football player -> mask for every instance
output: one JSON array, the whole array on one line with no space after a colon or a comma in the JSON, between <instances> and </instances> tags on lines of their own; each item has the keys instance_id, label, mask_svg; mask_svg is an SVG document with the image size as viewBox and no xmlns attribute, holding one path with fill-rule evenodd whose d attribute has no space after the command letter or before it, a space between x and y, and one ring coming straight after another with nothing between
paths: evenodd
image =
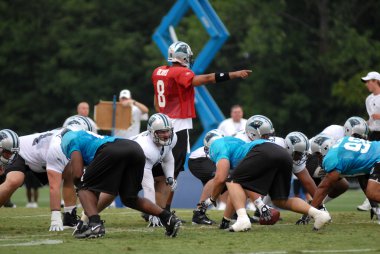
<instances>
[{"instance_id":1,"label":"football player","mask_svg":"<svg viewBox=\"0 0 380 254\"><path fill-rule=\"evenodd\" d=\"M267 140L260 139L247 143L239 139L232 137L223 137L216 135L212 131L205 135L204 144L209 153L210 159L216 163L217 169L215 178L224 179L228 176L227 183L230 198L238 216L236 223L228 229L232 232L249 230L252 227L245 208L247 196L251 199L255 201L263 195L270 195L274 204L278 207L296 212L310 215L315 219L314 228L318 230L328 222L331 218L327 212L318 210L311 206L301 199L297 198L288 198L290 190L290 182L292 170L292 159L287 151L283 148ZM209 199L213 202L221 192L221 185L215 184L212 195ZM266 206L263 203L257 206L265 217L268 212ZM230 168L233 169L228 177Z\"/></svg>"},{"instance_id":2,"label":"football player","mask_svg":"<svg viewBox=\"0 0 380 254\"><path fill-rule=\"evenodd\" d=\"M368 199L376 202L380 202L380 181L379 183L380 169L379 163L380 161L380 157L379 153L380 149L380 142L376 141L371 142L363 139L347 136L341 139L334 145L333 141L330 137L323 135L317 135L313 140L311 144L311 149L313 153L318 153L323 158L322 167L326 174L319 185L311 203L314 207L320 205L327 194L330 188L344 176L356 176L361 178L361 186ZM371 220L374 215L380 220L380 209L377 207L372 207L371 212Z\"/></svg>"},{"instance_id":3,"label":"football player","mask_svg":"<svg viewBox=\"0 0 380 254\"><path fill-rule=\"evenodd\" d=\"M212 83L218 83L234 79L241 78L246 79L250 74L252 70L242 70L230 72L214 73L200 75L196 75L191 69L193 58L193 53L189 45L184 42L178 41L170 45L168 49L168 61L172 66L160 66L155 69L152 74L152 81L154 89L154 103L156 111L168 115L173 121L174 131L177 135L178 140L176 145L173 149L173 154L175 161L175 179L180 172L184 170L184 165L189 145L189 137L188 130L193 128L192 119L196 117L194 102L195 95L194 87ZM166 209L170 210L170 207L174 192L171 192L167 201L167 205Z\"/></svg>"},{"instance_id":4,"label":"football player","mask_svg":"<svg viewBox=\"0 0 380 254\"><path fill-rule=\"evenodd\" d=\"M143 179L146 158L143 150L137 142L130 140L115 137L105 136L101 136L90 132L80 131L74 131L67 128L61 133L62 137L61 148L65 155L70 161L69 165L73 175L74 182L77 188L77 192L85 213L88 217L89 221L88 225L84 225L82 221L79 222L73 234L77 238L93 238L100 237L105 235L105 227L99 215L99 197L101 192L114 197L119 194L121 200L124 205L151 215L158 216L166 228L166 236L175 237L181 225L181 221L174 214L164 210L149 200L138 196L138 192L142 189L141 183ZM170 138L168 134L166 140Z\"/></svg>"},{"instance_id":5,"label":"football player","mask_svg":"<svg viewBox=\"0 0 380 254\"><path fill-rule=\"evenodd\" d=\"M26 170L32 172L39 180L42 186L49 183L50 197L51 221L50 231L61 231L65 228L70 228L75 227L77 223L76 208L76 196L70 172L64 170L68 162L60 148L60 139L59 134L62 129L55 129L55 130L23 136L19 138L19 143L20 151L13 161L4 166L5 169L6 179L4 183L0 185L0 205L16 191L18 187L23 185ZM91 130L91 126L85 117L77 116L70 121L69 125L81 129ZM65 204L63 222L61 216L60 207L61 193L60 191L62 179L64 179L63 184L63 198Z\"/></svg>"}]
</instances>

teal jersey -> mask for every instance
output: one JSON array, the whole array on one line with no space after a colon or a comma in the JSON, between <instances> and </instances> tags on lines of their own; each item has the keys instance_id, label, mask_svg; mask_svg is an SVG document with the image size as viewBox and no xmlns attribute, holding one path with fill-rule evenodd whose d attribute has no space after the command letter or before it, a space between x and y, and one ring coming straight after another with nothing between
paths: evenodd
<instances>
[{"instance_id":1,"label":"teal jersey","mask_svg":"<svg viewBox=\"0 0 380 254\"><path fill-rule=\"evenodd\" d=\"M116 137L106 136L102 136L94 133L81 130L82 131L70 131L63 136L61 144L61 148L66 157L70 160L72 152L77 151L81 153L85 166L89 165L94 158L98 148L102 145L106 143L115 141Z\"/></svg>"},{"instance_id":2,"label":"teal jersey","mask_svg":"<svg viewBox=\"0 0 380 254\"><path fill-rule=\"evenodd\" d=\"M248 143L245 142L240 139L231 136L227 136L216 140L210 145L209 151L210 159L215 163L222 159L226 159L230 161L231 169L235 168L238 164L247 154L251 149L257 145L268 142L268 140L259 139L259 140L252 141Z\"/></svg>"},{"instance_id":3,"label":"teal jersey","mask_svg":"<svg viewBox=\"0 0 380 254\"><path fill-rule=\"evenodd\" d=\"M334 170L338 171L341 175L348 176L360 175L365 174L369 174L374 164L380 161L380 142L374 141L372 142L357 138L349 137L344 137L338 141L338 143L331 148L326 155L323 160L323 165L324 170L328 173Z\"/></svg>"}]
</instances>

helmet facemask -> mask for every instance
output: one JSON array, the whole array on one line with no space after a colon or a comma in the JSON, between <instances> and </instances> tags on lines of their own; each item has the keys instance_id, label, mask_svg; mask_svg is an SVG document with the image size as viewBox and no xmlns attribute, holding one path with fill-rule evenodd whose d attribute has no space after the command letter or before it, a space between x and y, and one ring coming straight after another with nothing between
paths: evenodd
<instances>
[{"instance_id":1,"label":"helmet facemask","mask_svg":"<svg viewBox=\"0 0 380 254\"><path fill-rule=\"evenodd\" d=\"M1 131L0 132L0 160L2 164L7 165L12 164L16 159L20 149L19 148L19 139L16 133L11 130L6 129Z\"/></svg>"},{"instance_id":2,"label":"helmet facemask","mask_svg":"<svg viewBox=\"0 0 380 254\"><path fill-rule=\"evenodd\" d=\"M217 129L214 129L210 131L205 135L203 142L204 144L204 150L207 156L209 153L209 149L214 141L223 137L225 137L224 136L223 132Z\"/></svg>"},{"instance_id":3,"label":"helmet facemask","mask_svg":"<svg viewBox=\"0 0 380 254\"><path fill-rule=\"evenodd\" d=\"M168 62L172 62L172 63L176 62L188 68L191 68L193 64L193 54L189 45L186 43L178 41L170 45L169 49L168 50Z\"/></svg>"},{"instance_id":4,"label":"helmet facemask","mask_svg":"<svg viewBox=\"0 0 380 254\"><path fill-rule=\"evenodd\" d=\"M367 123L363 118L354 116L355 117L351 117L345 122L344 126L345 136L350 136L363 139L367 139L368 138L369 128Z\"/></svg>"},{"instance_id":5,"label":"helmet facemask","mask_svg":"<svg viewBox=\"0 0 380 254\"><path fill-rule=\"evenodd\" d=\"M273 125L269 118L266 117L261 115L254 115L248 119L246 124L245 131L250 140L263 139L270 139L270 137L274 136L275 131L273 127Z\"/></svg>"},{"instance_id":6,"label":"helmet facemask","mask_svg":"<svg viewBox=\"0 0 380 254\"><path fill-rule=\"evenodd\" d=\"M294 164L298 166L303 164L307 159L308 152L310 147L310 144L308 139L303 133L299 132L292 132L287 135L285 139L286 147L293 160Z\"/></svg>"},{"instance_id":7,"label":"helmet facemask","mask_svg":"<svg viewBox=\"0 0 380 254\"><path fill-rule=\"evenodd\" d=\"M167 146L172 144L174 133L172 125L172 120L171 122L170 118L163 114L159 113L158 113L151 116L148 121L148 130L153 141L155 143L159 145Z\"/></svg>"}]
</instances>

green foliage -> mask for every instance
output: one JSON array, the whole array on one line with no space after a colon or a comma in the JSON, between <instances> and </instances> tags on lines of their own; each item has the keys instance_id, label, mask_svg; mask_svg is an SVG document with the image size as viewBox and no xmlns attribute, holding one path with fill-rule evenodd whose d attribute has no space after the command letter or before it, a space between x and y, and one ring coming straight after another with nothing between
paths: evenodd
<instances>
[{"instance_id":1,"label":"green foliage","mask_svg":"<svg viewBox=\"0 0 380 254\"><path fill-rule=\"evenodd\" d=\"M359 1L269 1L247 0L243 1L209 0L231 35L206 72L223 71L242 69L253 69L253 75L245 80L234 80L227 83L207 86L224 113L228 117L230 106L237 103L243 105L246 117L256 114L265 114L273 120L278 135L285 136L289 131L299 130L311 137L329 124L341 124L352 115L366 116L364 100L368 92L359 79L370 71L379 70L380 46L380 18L376 11L380 8L380 1ZM135 98L143 102L153 110L153 90L150 77L154 67L167 63L151 39L153 32L175 1L122 1L81 1L77 0L61 1L46 0L28 1L18 0L0 2L0 98L2 117L0 128L11 128L23 135L38 131L42 131L59 126L67 116L74 114L77 103L84 100L93 105L100 100L111 100L121 89L129 88ZM192 11L189 11L175 29L179 39L189 42L196 56L209 38L202 25Z\"/></svg>"}]
</instances>

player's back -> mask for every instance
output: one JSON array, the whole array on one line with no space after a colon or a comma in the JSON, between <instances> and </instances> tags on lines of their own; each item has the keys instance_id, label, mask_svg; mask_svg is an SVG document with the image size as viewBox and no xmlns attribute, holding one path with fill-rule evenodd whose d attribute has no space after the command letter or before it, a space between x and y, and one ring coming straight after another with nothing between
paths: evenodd
<instances>
[{"instance_id":1,"label":"player's back","mask_svg":"<svg viewBox=\"0 0 380 254\"><path fill-rule=\"evenodd\" d=\"M194 89L192 86L192 80L195 75L191 70L185 67L175 66L160 66L153 71L152 80L154 86L155 94L160 112L165 114L172 118L195 118L194 99Z\"/></svg>"},{"instance_id":2,"label":"player's back","mask_svg":"<svg viewBox=\"0 0 380 254\"><path fill-rule=\"evenodd\" d=\"M380 142L375 141L371 142L362 139L351 137L345 137L342 139L328 151L323 161L323 166L325 171L329 172L335 169L343 175L353 175L368 174L375 163L380 161Z\"/></svg>"}]
</instances>

